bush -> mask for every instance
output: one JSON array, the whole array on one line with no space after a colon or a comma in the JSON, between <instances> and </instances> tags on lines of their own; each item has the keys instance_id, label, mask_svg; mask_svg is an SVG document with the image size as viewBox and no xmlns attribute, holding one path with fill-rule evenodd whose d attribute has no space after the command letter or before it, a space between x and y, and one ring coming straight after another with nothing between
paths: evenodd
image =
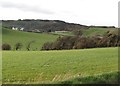
<instances>
[{"instance_id":1,"label":"bush","mask_svg":"<svg viewBox=\"0 0 120 86\"><path fill-rule=\"evenodd\" d=\"M52 50L52 46L51 48L52 45L53 44L48 42L44 44L42 48L42 50Z\"/></svg>"},{"instance_id":2,"label":"bush","mask_svg":"<svg viewBox=\"0 0 120 86\"><path fill-rule=\"evenodd\" d=\"M11 50L11 46L8 44L2 44L2 50Z\"/></svg>"},{"instance_id":3,"label":"bush","mask_svg":"<svg viewBox=\"0 0 120 86\"><path fill-rule=\"evenodd\" d=\"M22 47L22 43L16 43L15 48L15 50L21 49Z\"/></svg>"},{"instance_id":4,"label":"bush","mask_svg":"<svg viewBox=\"0 0 120 86\"><path fill-rule=\"evenodd\" d=\"M27 44L26 48L29 52L31 48L31 44L35 42L34 40L32 41L31 41Z\"/></svg>"},{"instance_id":5,"label":"bush","mask_svg":"<svg viewBox=\"0 0 120 86\"><path fill-rule=\"evenodd\" d=\"M83 30L77 30L73 31L74 35L79 36L81 36L83 34L82 31Z\"/></svg>"}]
</instances>

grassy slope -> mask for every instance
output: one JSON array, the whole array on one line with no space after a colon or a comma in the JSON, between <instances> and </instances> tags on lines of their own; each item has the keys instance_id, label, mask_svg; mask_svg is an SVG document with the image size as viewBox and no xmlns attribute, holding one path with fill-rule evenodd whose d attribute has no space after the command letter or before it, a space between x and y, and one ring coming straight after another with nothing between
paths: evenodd
<instances>
[{"instance_id":1,"label":"grassy slope","mask_svg":"<svg viewBox=\"0 0 120 86\"><path fill-rule=\"evenodd\" d=\"M117 29L113 28L90 28L86 30L83 30L83 35L86 36L92 36L99 35L103 35L108 31L117 31Z\"/></svg>"},{"instance_id":2,"label":"grassy slope","mask_svg":"<svg viewBox=\"0 0 120 86\"><path fill-rule=\"evenodd\" d=\"M52 83L60 81L62 81L77 77L83 77L91 75L95 75L103 73L113 72L117 71L118 67L118 63L117 65L118 59L118 55L117 54L118 48L101 48L97 49L87 49L75 50L51 51L23 51L3 51L3 83L50 83L48 82Z\"/></svg>"},{"instance_id":3,"label":"grassy slope","mask_svg":"<svg viewBox=\"0 0 120 86\"><path fill-rule=\"evenodd\" d=\"M82 35L85 36L92 36L99 35L103 35L108 31L117 31L117 29L113 28L91 28L87 29L86 30L84 29L80 31L82 31ZM74 36L74 33L69 31L67 32L50 32L53 34L57 35L70 36Z\"/></svg>"},{"instance_id":4,"label":"grassy slope","mask_svg":"<svg viewBox=\"0 0 120 86\"><path fill-rule=\"evenodd\" d=\"M45 42L50 42L56 40L56 38L59 36L55 35L48 34L46 33L47 34L43 33L40 34L36 33L24 32L18 31L14 31L9 29L5 29L4 27L3 32L3 40L2 38L3 42L3 43L7 43L11 45L12 47L13 48L15 44L19 42L23 44L23 50L27 49L26 48L26 46L30 41L34 41L36 42L32 43L31 47L32 45L32 50L35 50L37 47L40 51L40 49Z\"/></svg>"}]
</instances>

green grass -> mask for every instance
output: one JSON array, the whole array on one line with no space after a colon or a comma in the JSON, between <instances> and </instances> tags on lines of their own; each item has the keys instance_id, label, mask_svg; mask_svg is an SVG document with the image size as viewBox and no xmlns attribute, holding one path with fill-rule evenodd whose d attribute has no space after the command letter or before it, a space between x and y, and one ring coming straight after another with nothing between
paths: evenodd
<instances>
[{"instance_id":1,"label":"green grass","mask_svg":"<svg viewBox=\"0 0 120 86\"><path fill-rule=\"evenodd\" d=\"M86 30L82 30L83 36L89 36L102 35L100 36L104 35L107 31L117 31L117 29L113 28L90 28Z\"/></svg>"},{"instance_id":2,"label":"green grass","mask_svg":"<svg viewBox=\"0 0 120 86\"><path fill-rule=\"evenodd\" d=\"M80 30L82 31L82 36L94 36L98 35L102 36L103 35L108 31L117 31L117 29L113 28L90 28L88 29L84 29ZM69 36L74 36L74 32L70 31L62 32L64 31L60 31L56 32L50 32L55 35Z\"/></svg>"},{"instance_id":3,"label":"green grass","mask_svg":"<svg viewBox=\"0 0 120 86\"><path fill-rule=\"evenodd\" d=\"M61 84L72 84L70 85L75 84L118 84L118 80L120 79L120 72L112 72L108 73L104 73L99 75L92 76L82 77L77 77L73 79L68 80L61 82L58 83Z\"/></svg>"},{"instance_id":4,"label":"green grass","mask_svg":"<svg viewBox=\"0 0 120 86\"><path fill-rule=\"evenodd\" d=\"M27 83L31 84L50 83L55 83L65 81L79 76L80 77L92 76L101 74L105 73L114 72L118 71L118 50L117 46L116 48L112 47L114 48L99 48L89 49L71 50L53 51L2 51L3 57L2 63L3 69L2 67L3 72L2 77L3 75L3 84L7 83L8 84L14 83L15 84Z\"/></svg>"},{"instance_id":5,"label":"green grass","mask_svg":"<svg viewBox=\"0 0 120 86\"><path fill-rule=\"evenodd\" d=\"M32 50L36 50L37 47L37 50L40 50L44 43L47 42L51 42L57 39L57 37L59 36L45 33L33 33L27 32L15 31L8 29L3 28L3 32L2 30L3 34L2 32L3 40L2 38L3 43L7 43L11 45L13 50L13 47L14 49L15 44L19 42L23 44L23 46L22 50L26 50L26 46L27 46L29 42L33 41L35 42L31 44L31 48Z\"/></svg>"}]
</instances>

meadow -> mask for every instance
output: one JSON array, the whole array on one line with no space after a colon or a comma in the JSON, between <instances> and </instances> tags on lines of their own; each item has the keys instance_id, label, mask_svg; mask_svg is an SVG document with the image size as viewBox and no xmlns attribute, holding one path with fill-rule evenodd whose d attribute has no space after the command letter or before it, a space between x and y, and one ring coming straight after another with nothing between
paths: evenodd
<instances>
[{"instance_id":1,"label":"meadow","mask_svg":"<svg viewBox=\"0 0 120 86\"><path fill-rule=\"evenodd\" d=\"M49 51L2 51L2 56L3 54L2 61L2 67L3 72L2 77L3 84L32 84L51 83L55 83L62 82L64 81L73 79L77 77L83 78L89 76L95 76L103 74L117 72L118 70L118 48L116 47L113 47L109 48L101 48L85 49L73 50ZM81 81L82 84L82 80L79 81L80 82Z\"/></svg>"},{"instance_id":2,"label":"meadow","mask_svg":"<svg viewBox=\"0 0 120 86\"><path fill-rule=\"evenodd\" d=\"M104 34L108 31L117 31L117 29L113 28L94 28L92 27L88 29L81 29L80 31L82 32L82 36L90 36L88 37L100 35L101 36L106 35ZM66 36L75 36L74 31L65 31L67 32L61 31L57 31L59 32L51 32L52 34Z\"/></svg>"},{"instance_id":3,"label":"meadow","mask_svg":"<svg viewBox=\"0 0 120 86\"><path fill-rule=\"evenodd\" d=\"M45 33L33 33L29 32L15 31L10 29L2 28L2 40L3 44L6 43L10 44L12 48L12 50L14 50L15 44L18 43L22 43L23 46L22 46L21 50L26 50L26 46L29 45L27 44L33 41L33 43L31 43L31 50L40 50L43 44L47 42L51 42L56 40L58 37L58 35L56 35Z\"/></svg>"},{"instance_id":4,"label":"meadow","mask_svg":"<svg viewBox=\"0 0 120 86\"><path fill-rule=\"evenodd\" d=\"M92 36L101 35L99 36L106 35L104 34L108 31L113 31L111 32L116 31L118 30L114 28L90 28L86 30L82 30L83 35L86 36L90 36L88 37Z\"/></svg>"},{"instance_id":5,"label":"meadow","mask_svg":"<svg viewBox=\"0 0 120 86\"><path fill-rule=\"evenodd\" d=\"M67 83L74 83L78 84L91 83L100 83L105 82L101 80L105 80L108 79L107 82L110 83L112 79L112 81L116 81L117 77L118 67L118 49L117 47L105 48L94 48L88 49L68 50L63 50L43 51L37 51L40 50L44 43L48 42L52 42L56 40L59 36L74 36L74 33L69 31L65 32L61 32L41 33L34 33L28 32L14 31L6 28L2 28L2 42L10 44L12 48L12 51L2 51L2 60L0 60L2 64L2 83L5 84L38 84L53 83L51 84L58 83L62 84ZM83 36L88 36L103 35L108 31L115 31L118 29L92 28L88 28L90 29L82 30ZM15 44L17 43L22 43L23 45L21 49L22 50L14 51ZM29 42L34 41L31 45L31 51L27 51L26 48Z\"/></svg>"}]
</instances>

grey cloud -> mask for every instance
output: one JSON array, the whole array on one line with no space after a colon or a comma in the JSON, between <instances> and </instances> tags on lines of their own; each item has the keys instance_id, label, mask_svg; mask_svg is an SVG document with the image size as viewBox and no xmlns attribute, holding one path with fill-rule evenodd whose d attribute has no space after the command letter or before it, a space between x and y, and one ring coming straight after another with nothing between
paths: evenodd
<instances>
[{"instance_id":1,"label":"grey cloud","mask_svg":"<svg viewBox=\"0 0 120 86\"><path fill-rule=\"evenodd\" d=\"M22 4L17 3L5 2L0 2L0 6L4 8L14 8L18 9L22 11L35 12L36 13L49 14L53 14L55 13L51 11L46 9L41 8L37 6L34 6Z\"/></svg>"}]
</instances>

